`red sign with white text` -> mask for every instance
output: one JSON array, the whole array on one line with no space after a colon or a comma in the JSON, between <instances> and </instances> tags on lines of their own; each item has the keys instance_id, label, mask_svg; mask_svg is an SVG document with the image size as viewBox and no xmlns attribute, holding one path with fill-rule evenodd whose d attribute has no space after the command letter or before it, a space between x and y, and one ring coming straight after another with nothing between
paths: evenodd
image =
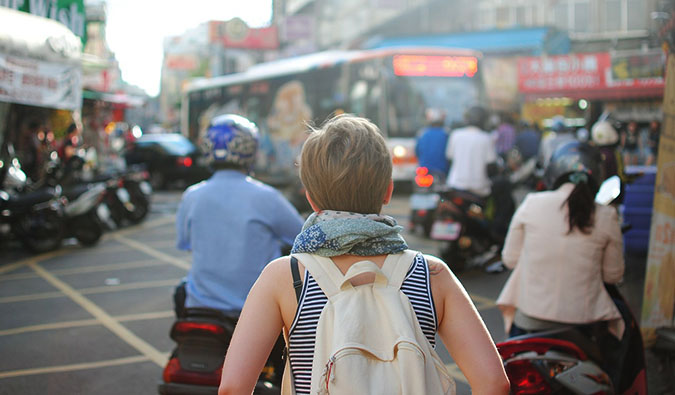
<instances>
[{"instance_id":1,"label":"red sign with white text","mask_svg":"<svg viewBox=\"0 0 675 395\"><path fill-rule=\"evenodd\" d=\"M609 53L579 53L566 55L538 57L526 57L518 60L518 81L519 91L527 95L543 97L548 96L561 96L595 98L609 98L639 96L663 96L664 81L661 77L649 78L614 80L612 74L612 60Z\"/></svg>"},{"instance_id":2,"label":"red sign with white text","mask_svg":"<svg viewBox=\"0 0 675 395\"><path fill-rule=\"evenodd\" d=\"M235 19L227 22L215 21L209 22L209 34L210 42L215 43L220 43L226 48L257 49L277 49L279 46L278 31L276 26L261 28L250 28L242 21Z\"/></svg>"}]
</instances>

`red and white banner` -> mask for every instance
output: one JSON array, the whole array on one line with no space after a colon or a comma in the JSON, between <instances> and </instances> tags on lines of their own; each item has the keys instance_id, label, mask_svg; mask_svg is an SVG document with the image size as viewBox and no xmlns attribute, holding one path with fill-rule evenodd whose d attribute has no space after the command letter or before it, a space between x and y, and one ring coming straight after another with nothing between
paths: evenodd
<instances>
[{"instance_id":1,"label":"red and white banner","mask_svg":"<svg viewBox=\"0 0 675 395\"><path fill-rule=\"evenodd\" d=\"M555 56L531 57L520 58L518 62L518 86L521 93L532 96L566 96L576 98L608 98L646 96L652 96L659 97L663 95L664 81L663 77L615 79L612 69L612 59L609 53L578 53L574 54Z\"/></svg>"},{"instance_id":2,"label":"red and white banner","mask_svg":"<svg viewBox=\"0 0 675 395\"><path fill-rule=\"evenodd\" d=\"M81 108L82 102L82 74L80 65L62 64L17 57L0 54L0 101L24 104L43 107L73 110Z\"/></svg>"},{"instance_id":3,"label":"red and white banner","mask_svg":"<svg viewBox=\"0 0 675 395\"><path fill-rule=\"evenodd\" d=\"M276 26L261 28L250 28L242 21L238 17L226 22L214 21L209 21L209 38L211 43L220 43L226 48L257 49L277 49L279 45L278 31Z\"/></svg>"}]
</instances>

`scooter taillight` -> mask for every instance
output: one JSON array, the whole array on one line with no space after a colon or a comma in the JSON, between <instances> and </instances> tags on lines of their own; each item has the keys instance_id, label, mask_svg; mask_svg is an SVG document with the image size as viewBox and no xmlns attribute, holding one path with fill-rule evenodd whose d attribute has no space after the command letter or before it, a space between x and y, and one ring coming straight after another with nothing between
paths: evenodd
<instances>
[{"instance_id":1,"label":"scooter taillight","mask_svg":"<svg viewBox=\"0 0 675 395\"><path fill-rule=\"evenodd\" d=\"M498 351L504 361L522 352L536 352L539 356L551 350L556 350L564 352L571 355L580 360L587 360L586 354L576 345L568 341L553 338L536 337L517 340L510 340L497 344Z\"/></svg>"},{"instance_id":2,"label":"scooter taillight","mask_svg":"<svg viewBox=\"0 0 675 395\"><path fill-rule=\"evenodd\" d=\"M192 158L188 157L180 157L177 159L177 163L179 166L190 167L192 166L193 162Z\"/></svg>"},{"instance_id":3,"label":"scooter taillight","mask_svg":"<svg viewBox=\"0 0 675 395\"><path fill-rule=\"evenodd\" d=\"M545 378L537 369L533 364L526 360L508 362L505 367L506 372L511 384L511 390L514 395L546 394L551 393L552 389Z\"/></svg>"},{"instance_id":4,"label":"scooter taillight","mask_svg":"<svg viewBox=\"0 0 675 395\"><path fill-rule=\"evenodd\" d=\"M210 372L201 372L185 370L181 366L178 358L171 358L167 364L163 372L163 381L166 383L176 383L200 385L216 387L219 386L222 372L222 367Z\"/></svg>"},{"instance_id":5,"label":"scooter taillight","mask_svg":"<svg viewBox=\"0 0 675 395\"><path fill-rule=\"evenodd\" d=\"M209 323L184 321L185 322L177 322L174 326L173 330L177 334L182 334L200 332L219 336L225 334L225 328L219 325Z\"/></svg>"},{"instance_id":6,"label":"scooter taillight","mask_svg":"<svg viewBox=\"0 0 675 395\"><path fill-rule=\"evenodd\" d=\"M424 167L417 167L416 172L415 181L418 186L422 188L426 188L430 187L433 183L434 179L433 175L429 174L428 168Z\"/></svg>"}]
</instances>

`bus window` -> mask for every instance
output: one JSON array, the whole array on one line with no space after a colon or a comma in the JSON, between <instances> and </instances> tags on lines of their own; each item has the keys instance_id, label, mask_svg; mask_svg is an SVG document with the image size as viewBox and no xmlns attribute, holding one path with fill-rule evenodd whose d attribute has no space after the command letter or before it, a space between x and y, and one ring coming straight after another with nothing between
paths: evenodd
<instances>
[{"instance_id":1,"label":"bus window","mask_svg":"<svg viewBox=\"0 0 675 395\"><path fill-rule=\"evenodd\" d=\"M423 126L423 116L426 106L424 98L419 90L414 87L409 78L395 77L390 86L390 90L389 94L390 100L390 106L388 110L389 118L389 125L388 132L390 137L414 137L419 129Z\"/></svg>"}]
</instances>

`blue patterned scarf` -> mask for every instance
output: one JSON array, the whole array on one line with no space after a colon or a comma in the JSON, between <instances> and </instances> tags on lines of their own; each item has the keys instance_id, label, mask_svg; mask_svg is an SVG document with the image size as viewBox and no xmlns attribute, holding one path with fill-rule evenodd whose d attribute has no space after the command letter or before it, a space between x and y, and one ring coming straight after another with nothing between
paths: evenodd
<instances>
[{"instance_id":1,"label":"blue patterned scarf","mask_svg":"<svg viewBox=\"0 0 675 395\"><path fill-rule=\"evenodd\" d=\"M392 217L373 214L364 214L327 210L312 213L306 221L301 232L296 238L291 253L311 253L326 257L348 254L362 256L371 256L397 253L409 248L400 233L403 229Z\"/></svg>"}]
</instances>

